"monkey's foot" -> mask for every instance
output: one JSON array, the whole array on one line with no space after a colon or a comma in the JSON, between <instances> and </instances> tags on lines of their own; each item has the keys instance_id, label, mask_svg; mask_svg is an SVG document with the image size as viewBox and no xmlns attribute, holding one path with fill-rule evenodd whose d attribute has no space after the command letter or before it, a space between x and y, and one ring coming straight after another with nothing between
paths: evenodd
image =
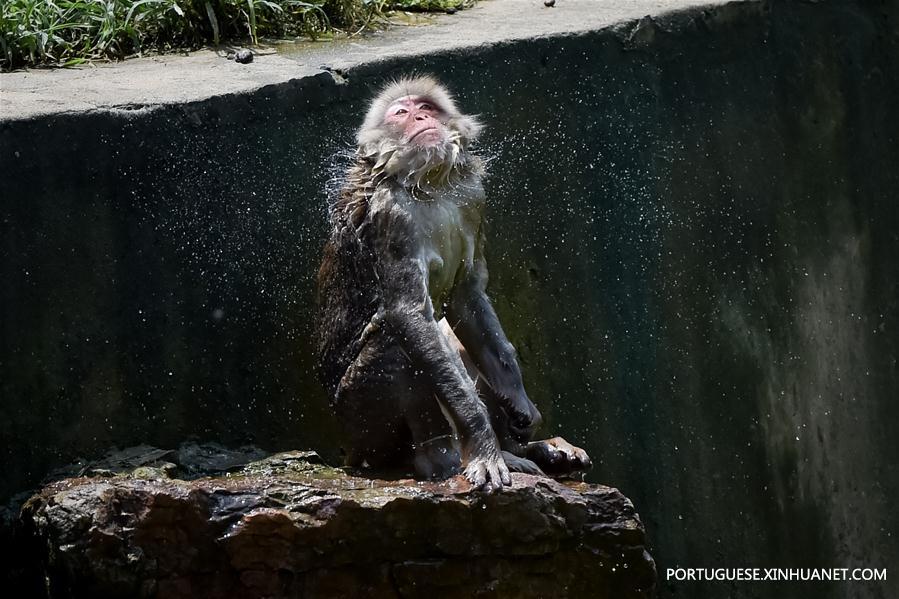
<instances>
[{"instance_id":1,"label":"monkey's foot","mask_svg":"<svg viewBox=\"0 0 899 599\"><path fill-rule=\"evenodd\" d=\"M526 449L526 456L546 473L552 476L564 476L589 469L592 465L590 458L584 450L572 445L559 436L547 440L530 442Z\"/></svg>"},{"instance_id":2,"label":"monkey's foot","mask_svg":"<svg viewBox=\"0 0 899 599\"><path fill-rule=\"evenodd\" d=\"M446 437L430 442L424 443L416 447L413 462L415 473L418 478L427 479L442 480L457 474L461 471L461 458L459 453L452 442L451 436L447 435Z\"/></svg>"},{"instance_id":3,"label":"monkey's foot","mask_svg":"<svg viewBox=\"0 0 899 599\"><path fill-rule=\"evenodd\" d=\"M536 463L526 458L517 456L509 451L502 451L502 454L508 468L512 472L518 472L541 476L545 476L545 474Z\"/></svg>"}]
</instances>

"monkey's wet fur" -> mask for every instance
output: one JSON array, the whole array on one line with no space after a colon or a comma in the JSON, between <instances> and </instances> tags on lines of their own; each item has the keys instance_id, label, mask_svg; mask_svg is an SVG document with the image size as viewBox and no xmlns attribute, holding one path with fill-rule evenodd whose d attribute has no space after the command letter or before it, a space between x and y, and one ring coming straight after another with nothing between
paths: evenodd
<instances>
[{"instance_id":1,"label":"monkey's wet fur","mask_svg":"<svg viewBox=\"0 0 899 599\"><path fill-rule=\"evenodd\" d=\"M386 86L372 102L357 136L357 150L341 191L330 207L330 232L318 278L318 329L320 370L333 409L344 429L347 466L386 469L411 466L419 479L443 479L462 472L471 484L489 492L510 484L510 471L567 475L591 467L587 453L559 438L531 441L542 416L525 391L515 349L508 340L486 293L488 273L485 257L483 161L469 150L482 128L476 118L460 113L450 93L431 76L400 79Z\"/></svg>"}]
</instances>

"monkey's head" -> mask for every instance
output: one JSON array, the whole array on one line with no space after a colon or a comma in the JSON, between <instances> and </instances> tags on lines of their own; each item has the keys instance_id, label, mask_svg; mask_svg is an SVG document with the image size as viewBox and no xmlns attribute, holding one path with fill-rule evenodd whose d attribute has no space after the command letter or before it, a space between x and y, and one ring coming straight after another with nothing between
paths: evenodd
<instances>
[{"instance_id":1,"label":"monkey's head","mask_svg":"<svg viewBox=\"0 0 899 599\"><path fill-rule=\"evenodd\" d=\"M357 134L359 154L371 163L373 175L395 176L403 185L419 185L424 178L434 181L445 180L454 170L471 164L473 160L467 149L476 138L481 128L477 120L460 112L448 91L432 77L421 76L398 80L386 86L373 101Z\"/></svg>"}]
</instances>

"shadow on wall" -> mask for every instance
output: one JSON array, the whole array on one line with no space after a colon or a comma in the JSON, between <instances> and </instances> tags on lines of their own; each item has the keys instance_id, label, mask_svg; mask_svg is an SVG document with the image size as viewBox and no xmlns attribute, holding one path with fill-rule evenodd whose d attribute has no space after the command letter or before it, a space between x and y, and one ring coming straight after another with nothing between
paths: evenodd
<instances>
[{"instance_id":1,"label":"shadow on wall","mask_svg":"<svg viewBox=\"0 0 899 599\"><path fill-rule=\"evenodd\" d=\"M491 294L510 338L518 347L529 392L549 419L546 428L586 447L599 462L590 479L618 486L633 499L648 526L666 597L756 597L755 584L664 584L666 567L886 567L899 561L899 518L887 499L899 496L899 446L887 428L899 418L897 361L899 216L896 199L899 138L896 9L879 4L742 3L615 31L514 43L453 56L441 55L356 68L341 87L327 75L258 92L145 113L69 115L0 125L0 187L2 191L0 406L4 497L35 484L50 467L116 444L152 443L171 447L188 437L260 444L267 448L314 447L337 460L336 427L314 374L310 338L314 276L326 230L325 198L371 90L387 77L417 69L436 73L488 126L482 149L489 158ZM891 582L777 587L778 597L892 597L899 591Z\"/></svg>"}]
</instances>

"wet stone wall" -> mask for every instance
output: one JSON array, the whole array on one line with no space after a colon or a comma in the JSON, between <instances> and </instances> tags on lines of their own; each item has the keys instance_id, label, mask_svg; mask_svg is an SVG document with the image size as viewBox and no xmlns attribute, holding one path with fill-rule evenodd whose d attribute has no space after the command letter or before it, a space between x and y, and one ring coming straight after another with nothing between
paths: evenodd
<instances>
[{"instance_id":1,"label":"wet stone wall","mask_svg":"<svg viewBox=\"0 0 899 599\"><path fill-rule=\"evenodd\" d=\"M758 585L664 583L667 567L888 567L899 562L899 445L893 430L899 420L899 193L899 9L891 2L845 3L744 2L584 35L541 39L357 67L338 85L330 74L256 92L150 111L74 114L0 124L0 453L2 499L35 485L50 468L115 445L174 445L186 439L252 442L270 449L313 448L337 460L336 428L314 374L311 333L315 273L326 230L325 203L368 97L384 79L414 70L433 72L454 88L464 109L480 114L487 127L481 148L489 163L491 294L511 340L518 347L529 393L548 419L544 430L585 446L597 462L588 480L614 485L632 498L645 523L665 597L757 597ZM895 597L899 586L888 582L776 586L777 597Z\"/></svg>"}]
</instances>

